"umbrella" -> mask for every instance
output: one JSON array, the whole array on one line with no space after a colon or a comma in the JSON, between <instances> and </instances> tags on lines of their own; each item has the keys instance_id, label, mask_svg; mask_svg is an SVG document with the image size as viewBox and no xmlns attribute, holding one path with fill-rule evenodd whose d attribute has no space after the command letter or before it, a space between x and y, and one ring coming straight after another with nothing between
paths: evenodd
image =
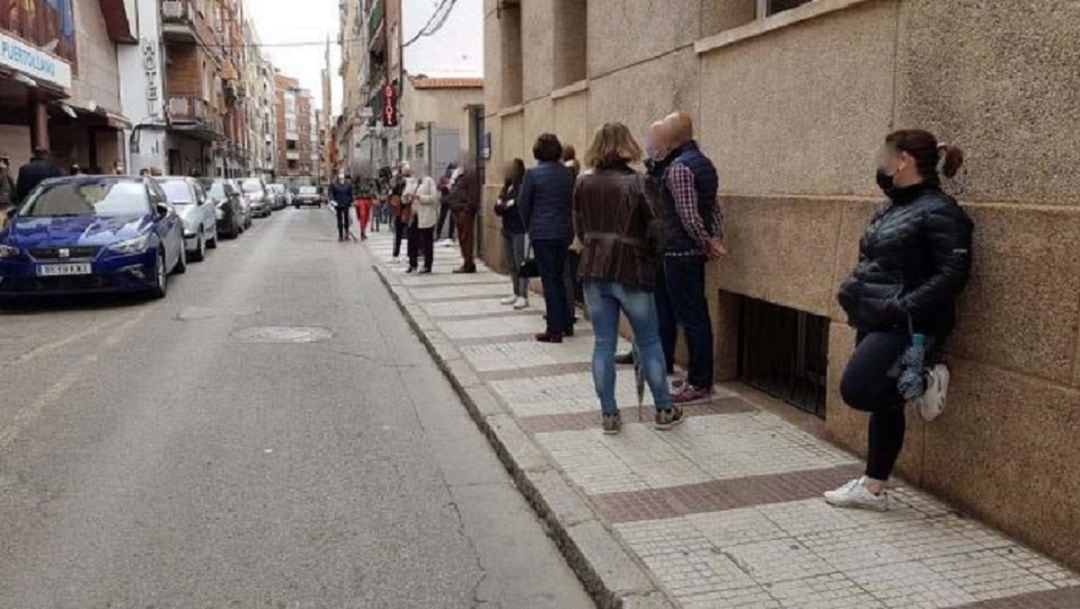
<instances>
[{"instance_id":1,"label":"umbrella","mask_svg":"<svg viewBox=\"0 0 1080 609\"><path fill-rule=\"evenodd\" d=\"M913 334L911 344L900 357L899 363L900 373L898 378L897 387L900 394L908 401L916 400L925 393L925 375L926 337L922 334Z\"/></svg>"},{"instance_id":2,"label":"umbrella","mask_svg":"<svg viewBox=\"0 0 1080 609\"><path fill-rule=\"evenodd\" d=\"M632 354L634 362L634 369L637 395L638 399L638 416L639 422L643 421L643 413L644 389L645 383L642 359L639 354L635 344L632 348Z\"/></svg>"}]
</instances>

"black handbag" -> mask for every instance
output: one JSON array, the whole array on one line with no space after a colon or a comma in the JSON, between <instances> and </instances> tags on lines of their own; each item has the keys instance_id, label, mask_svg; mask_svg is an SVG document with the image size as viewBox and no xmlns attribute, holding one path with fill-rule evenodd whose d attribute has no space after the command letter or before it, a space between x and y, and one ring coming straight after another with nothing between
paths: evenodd
<instances>
[{"instance_id":1,"label":"black handbag","mask_svg":"<svg viewBox=\"0 0 1080 609\"><path fill-rule=\"evenodd\" d=\"M540 277L539 266L533 254L532 244L530 238L526 253L525 260L522 262L518 270L518 274L519 278L524 278L531 279Z\"/></svg>"}]
</instances>

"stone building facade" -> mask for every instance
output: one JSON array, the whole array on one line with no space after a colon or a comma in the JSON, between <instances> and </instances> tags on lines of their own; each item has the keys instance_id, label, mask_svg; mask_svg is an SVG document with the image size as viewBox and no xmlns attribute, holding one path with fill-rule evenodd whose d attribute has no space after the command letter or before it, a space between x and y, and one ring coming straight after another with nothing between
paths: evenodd
<instances>
[{"instance_id":1,"label":"stone building facade","mask_svg":"<svg viewBox=\"0 0 1080 609\"><path fill-rule=\"evenodd\" d=\"M621 120L641 135L650 122L676 109L693 114L700 143L720 168L730 256L709 267L708 282L720 380L746 380L794 402L805 401L762 379L774 372L820 389L819 422L807 421L843 447L864 448L866 420L843 405L837 387L855 339L834 299L837 288L856 261L858 240L880 196L874 181L875 157L885 135L895 128L922 127L967 151L967 167L945 187L959 197L976 223L976 267L960 309L960 324L947 349L954 377L949 410L931 425L912 418L899 473L1070 564L1080 567L1080 444L1074 434L1080 415L1080 177L1075 125L1080 124L1080 7L1074 2L950 2L913 0L485 0L486 127L492 148L485 192L487 207L494 202L505 161L519 156L531 163L531 143L541 132L552 131L583 152L591 133L606 121ZM500 267L498 220L488 212L483 221L486 260ZM774 349L774 370L761 370L762 349Z\"/></svg>"}]
</instances>

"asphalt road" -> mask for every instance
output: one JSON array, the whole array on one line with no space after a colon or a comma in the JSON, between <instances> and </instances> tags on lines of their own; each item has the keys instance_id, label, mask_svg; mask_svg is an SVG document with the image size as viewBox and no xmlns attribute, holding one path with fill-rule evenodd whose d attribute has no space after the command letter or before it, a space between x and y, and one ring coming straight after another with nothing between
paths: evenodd
<instances>
[{"instance_id":1,"label":"asphalt road","mask_svg":"<svg viewBox=\"0 0 1080 609\"><path fill-rule=\"evenodd\" d=\"M228 241L171 283L167 300L85 299L0 310L0 609L179 609L242 608L309 609L480 607L573 609L593 605L377 279L362 246L337 243L331 213L288 208L234 242ZM303 336L317 342L287 342Z\"/></svg>"}]
</instances>

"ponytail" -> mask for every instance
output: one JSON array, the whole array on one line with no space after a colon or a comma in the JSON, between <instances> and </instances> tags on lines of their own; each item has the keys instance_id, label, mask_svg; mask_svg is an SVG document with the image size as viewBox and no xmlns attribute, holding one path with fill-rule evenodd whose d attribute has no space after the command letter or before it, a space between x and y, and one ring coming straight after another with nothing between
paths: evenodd
<instances>
[{"instance_id":1,"label":"ponytail","mask_svg":"<svg viewBox=\"0 0 1080 609\"><path fill-rule=\"evenodd\" d=\"M945 144L939 144L938 148L939 154L943 161L941 167L941 172L947 177L951 178L955 176L963 164L965 159L963 150L956 146Z\"/></svg>"},{"instance_id":2,"label":"ponytail","mask_svg":"<svg viewBox=\"0 0 1080 609\"><path fill-rule=\"evenodd\" d=\"M964 161L964 153L960 148L943 143L939 144L932 134L924 130L913 129L896 131L886 136L886 142L898 151L905 152L915 159L920 173L925 180L937 182L939 178L939 165L941 173L950 178L956 175Z\"/></svg>"}]
</instances>

